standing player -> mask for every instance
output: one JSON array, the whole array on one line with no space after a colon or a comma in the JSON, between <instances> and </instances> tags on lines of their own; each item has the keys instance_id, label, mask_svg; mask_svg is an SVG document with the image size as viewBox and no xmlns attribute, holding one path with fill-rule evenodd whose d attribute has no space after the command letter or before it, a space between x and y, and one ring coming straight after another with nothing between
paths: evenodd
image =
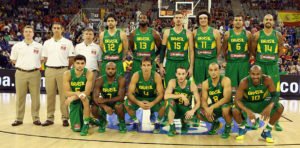
<instances>
[{"instance_id":1,"label":"standing player","mask_svg":"<svg viewBox=\"0 0 300 148\"><path fill-rule=\"evenodd\" d=\"M199 26L199 28L198 29L193 31L195 46L195 54L194 75L194 79L197 86L201 89L201 86L202 82L208 78L208 68L209 64L214 62L217 63L217 58L220 53L221 49L221 39L219 31L209 26L209 23L211 19L211 17L209 13L205 11L200 11L196 17L197 22Z\"/></svg>"},{"instance_id":2,"label":"standing player","mask_svg":"<svg viewBox=\"0 0 300 148\"><path fill-rule=\"evenodd\" d=\"M100 74L104 74L106 64L111 61L116 63L117 67L117 75L124 75L123 65L122 60L123 60L123 56L126 56L128 49L128 42L127 38L126 33L116 28L117 23L117 19L115 15L111 14L107 14L109 15L106 17L106 21L108 28L108 30L106 30L100 34L100 46L103 52L102 57L102 61Z\"/></svg>"},{"instance_id":3,"label":"standing player","mask_svg":"<svg viewBox=\"0 0 300 148\"><path fill-rule=\"evenodd\" d=\"M98 77L99 69L99 65L101 57L102 52L101 54L100 48L98 45L93 42L94 38L94 32L92 28L87 28L83 30L83 42L80 43L75 46L75 53L76 55L80 54L86 57L86 68L92 71L93 72L94 80Z\"/></svg>"},{"instance_id":4,"label":"standing player","mask_svg":"<svg viewBox=\"0 0 300 148\"><path fill-rule=\"evenodd\" d=\"M223 53L225 58L227 62L226 67L225 76L230 78L233 93L235 93L237 87L238 87L239 83L242 79L248 75L249 68L249 48L251 41L251 34L250 32L243 29L243 17L240 15L236 15L234 18L233 25L233 29L230 30L225 32L223 47Z\"/></svg>"},{"instance_id":5,"label":"standing player","mask_svg":"<svg viewBox=\"0 0 300 148\"><path fill-rule=\"evenodd\" d=\"M168 84L167 88L165 92L165 99L167 102L167 106L166 110L168 115L168 120L170 127L168 134L168 136L175 136L176 132L176 130L174 122L174 118L178 118L181 119L182 128L181 129L181 134L184 134L188 132L189 126L187 122L194 117L195 112L197 111L200 106L200 96L196 85L193 81L189 80L186 79L188 74L186 69L183 67L178 67L176 70L176 79L171 79ZM192 96L196 97L195 98L195 104L193 108L192 107Z\"/></svg>"},{"instance_id":6,"label":"standing player","mask_svg":"<svg viewBox=\"0 0 300 148\"><path fill-rule=\"evenodd\" d=\"M33 124L38 125L42 125L39 118L40 102L40 82L41 74L39 70L41 66L41 61L42 45L38 43L33 40L34 32L34 28L31 26L25 26L23 30L24 40L14 45L12 49L10 58L17 69L15 74L16 84L16 116L16 120L12 124L12 126L17 126L23 124L23 120L25 111L25 106L27 91L29 90L31 97L31 113L33 121Z\"/></svg>"},{"instance_id":7,"label":"standing player","mask_svg":"<svg viewBox=\"0 0 300 148\"><path fill-rule=\"evenodd\" d=\"M54 124L54 118L55 106L57 90L58 89L60 100L60 109L62 114L63 126L69 126L68 120L69 116L68 112L68 108L65 104L65 96L63 90L63 73L68 70L68 67L73 64L74 52L74 48L72 42L62 36L63 26L59 23L55 22L52 26L53 36L52 38L44 42L42 56L44 59L46 67L45 74L46 87L47 97L47 120L41 126L48 126Z\"/></svg>"},{"instance_id":8,"label":"standing player","mask_svg":"<svg viewBox=\"0 0 300 148\"><path fill-rule=\"evenodd\" d=\"M113 62L108 62L106 65L106 74L104 74L96 80L94 89L93 94L93 99L95 104L93 104L92 108L92 112L94 116L98 118L100 121L100 125L98 131L98 132L102 133L105 132L106 128L106 113L110 115L115 111L118 116L119 124L119 131L122 133L126 133L127 130L124 118L125 113L124 112L124 108L123 104L125 93L125 80L123 76L120 76L116 74L117 68L116 64Z\"/></svg>"},{"instance_id":9,"label":"standing player","mask_svg":"<svg viewBox=\"0 0 300 148\"><path fill-rule=\"evenodd\" d=\"M191 77L193 76L194 57L193 38L192 33L188 30L183 28L183 17L184 17L182 13L176 10L173 20L175 23L175 27L170 29L166 29L163 35L162 46L161 45L160 56L160 74L165 77L165 85L167 85L170 79L171 79L175 78L176 70L179 67L183 67L187 69L188 69L188 76ZM166 69L163 68L163 63L165 55L166 49L167 49Z\"/></svg>"},{"instance_id":10,"label":"standing player","mask_svg":"<svg viewBox=\"0 0 300 148\"><path fill-rule=\"evenodd\" d=\"M280 78L279 74L278 57L280 57L283 53L284 55L283 45L283 41L281 33L278 32L273 29L274 24L274 20L272 15L270 14L265 15L263 22L264 24L264 29L259 31L254 34L252 45L252 51L256 56L256 64L260 66L264 74L271 76L272 79L274 83L278 97L280 94ZM282 131L282 129L278 123L275 126L275 130L280 131Z\"/></svg>"},{"instance_id":11,"label":"standing player","mask_svg":"<svg viewBox=\"0 0 300 148\"><path fill-rule=\"evenodd\" d=\"M274 141L271 135L271 131L273 126L280 118L284 108L279 102L279 97L274 84L271 77L262 74L262 70L260 66L254 65L250 70L250 75L242 80L237 91L235 99L235 105L233 109L233 115L235 120L239 126L239 134L236 138L236 140L240 140L244 139L244 136L246 132L245 126L246 122L242 117L242 112L246 113L249 118L250 118L251 122L255 122L255 117L254 113L258 113L261 114L263 120L267 120L270 119L266 127L263 131L261 135L268 143L273 143ZM271 98L268 99L269 95Z\"/></svg>"},{"instance_id":12,"label":"standing player","mask_svg":"<svg viewBox=\"0 0 300 148\"><path fill-rule=\"evenodd\" d=\"M86 64L86 58L82 55L76 55L74 59L74 64L72 69L64 73L63 81L64 85L64 92L67 98L66 103L70 108L70 117L71 129L76 132L80 131L80 135L85 137L88 133L90 117L90 109L89 102L90 96L89 96L92 88L93 78L93 73L86 68L84 68Z\"/></svg>"},{"instance_id":13,"label":"standing player","mask_svg":"<svg viewBox=\"0 0 300 148\"><path fill-rule=\"evenodd\" d=\"M156 65L154 62L155 56L156 58L155 51L155 45L158 49L161 45L161 39L158 32L153 29L148 27L149 21L146 14L140 14L139 17L139 27L130 34L129 41L130 49L132 50L134 62L133 60L133 66L131 72L133 74L140 69L141 62L142 58L146 56L151 57L152 61L152 70L156 72Z\"/></svg>"},{"instance_id":14,"label":"standing player","mask_svg":"<svg viewBox=\"0 0 300 148\"><path fill-rule=\"evenodd\" d=\"M209 71L208 69L209 75L210 77L202 83L202 93L201 100L203 110L200 115L199 117L200 119L205 121L212 122L212 127L208 134L213 135L217 133L217 129L220 127L220 123L217 118L223 117L224 118L226 122L225 129L221 136L223 138L228 138L230 135L232 119L231 112L231 107L232 103L231 96L231 82L229 78L225 76L225 77L220 75L220 71L219 66L217 63L211 63L209 66ZM210 98L211 103L209 106L208 103L208 98Z\"/></svg>"},{"instance_id":15,"label":"standing player","mask_svg":"<svg viewBox=\"0 0 300 148\"><path fill-rule=\"evenodd\" d=\"M128 94L128 98L125 102L125 107L128 113L134 121L134 125L133 126L134 130L138 130L138 121L136 115L136 111L139 107L145 110L150 109L152 114L156 114L156 116L158 111L158 120L156 120L155 125L154 133L159 133L160 128L160 124L159 123L163 117L165 112L165 109L163 100L162 100L164 93L161 76L156 72L151 70L152 68L152 61L150 57L144 57L142 60L141 65L141 69L143 70L135 72L132 77L129 86Z\"/></svg>"}]
</instances>

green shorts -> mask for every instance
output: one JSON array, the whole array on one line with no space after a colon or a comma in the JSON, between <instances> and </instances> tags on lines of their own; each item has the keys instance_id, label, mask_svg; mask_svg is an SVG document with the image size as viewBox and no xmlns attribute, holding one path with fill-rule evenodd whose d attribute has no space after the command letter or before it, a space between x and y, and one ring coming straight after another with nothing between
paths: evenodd
<instances>
[{"instance_id":1,"label":"green shorts","mask_svg":"<svg viewBox=\"0 0 300 148\"><path fill-rule=\"evenodd\" d=\"M159 112L159 111L165 104L163 100L153 106L150 110L152 111L150 112ZM125 103L125 106L129 107L133 110L135 111L139 109L140 107L136 104L130 104L129 99L126 99L124 105ZM136 98L140 101L147 101L151 102L156 98L138 98L138 97Z\"/></svg>"},{"instance_id":2,"label":"green shorts","mask_svg":"<svg viewBox=\"0 0 300 148\"><path fill-rule=\"evenodd\" d=\"M247 108L251 110L252 112L260 114L258 113L261 113L271 102L271 100L265 100L257 102L250 102L242 100L243 105ZM278 103L275 103L272 110L271 111L271 115L272 115L280 108L281 104L282 103L276 102ZM237 109L241 111L240 107L239 109L235 104L233 107L233 109ZM244 115L244 112L243 113Z\"/></svg>"},{"instance_id":3,"label":"green shorts","mask_svg":"<svg viewBox=\"0 0 300 148\"><path fill-rule=\"evenodd\" d=\"M254 63L258 65L262 68L262 72L267 75L269 75L272 79L273 81L277 92L280 92L280 82L279 67L277 63L265 63L256 61L258 62Z\"/></svg>"},{"instance_id":4,"label":"green shorts","mask_svg":"<svg viewBox=\"0 0 300 148\"><path fill-rule=\"evenodd\" d=\"M239 84L242 79L248 76L249 72L249 70L250 66L248 61L243 61L245 62L227 62L225 73L225 76L229 77L231 81L231 86L234 87L238 87Z\"/></svg>"},{"instance_id":5,"label":"green shorts","mask_svg":"<svg viewBox=\"0 0 300 148\"><path fill-rule=\"evenodd\" d=\"M105 70L106 68L106 64L109 62L114 62L115 63L117 68L116 73L118 75L124 76L124 69L123 65L122 60L116 61L108 61L104 60L103 62L102 60L101 67L101 73L98 75L101 75L106 74Z\"/></svg>"},{"instance_id":6,"label":"green shorts","mask_svg":"<svg viewBox=\"0 0 300 148\"><path fill-rule=\"evenodd\" d=\"M140 70L141 70L141 61L139 60L133 60L133 63L131 72L131 76L136 72ZM152 65L152 70L151 68L152 71L156 71L156 64L153 60Z\"/></svg>"},{"instance_id":7,"label":"green shorts","mask_svg":"<svg viewBox=\"0 0 300 148\"><path fill-rule=\"evenodd\" d=\"M194 71L193 73L195 84L198 85L202 83L204 81L209 77L208 70L209 64L213 63L213 62L217 63L217 59L216 58L208 59L199 58L195 58L194 65Z\"/></svg>"},{"instance_id":8,"label":"green shorts","mask_svg":"<svg viewBox=\"0 0 300 148\"><path fill-rule=\"evenodd\" d=\"M165 78L165 87L167 87L169 80L176 78L176 70L178 67L182 67L186 68L187 71L189 67L189 63L188 59L187 61L179 61L171 60L167 60L165 67L165 73L166 71Z\"/></svg>"},{"instance_id":9,"label":"green shorts","mask_svg":"<svg viewBox=\"0 0 300 148\"><path fill-rule=\"evenodd\" d=\"M186 112L192 109L191 105L187 106L185 106L182 104L176 103L175 99L168 99L167 101L166 108L167 106L166 110L168 114L169 110L169 108L171 108L175 114L175 119L185 119L185 116ZM199 110L197 110L194 116L195 118L196 116L196 114L199 113Z\"/></svg>"},{"instance_id":10,"label":"green shorts","mask_svg":"<svg viewBox=\"0 0 300 148\"><path fill-rule=\"evenodd\" d=\"M214 112L214 119L216 120L221 117L223 117L222 110L223 108L227 108L232 106L232 103L227 103L225 104L224 104L220 107L214 109L213 114ZM203 108L201 108L200 111L200 115L203 119L204 121L209 122L205 115L205 112ZM213 104L208 105L210 106Z\"/></svg>"},{"instance_id":11,"label":"green shorts","mask_svg":"<svg viewBox=\"0 0 300 148\"><path fill-rule=\"evenodd\" d=\"M74 131L80 131L81 128L83 124L83 106L81 100L76 100L72 102L71 101L69 108L69 113L71 128ZM76 124L76 128L75 126Z\"/></svg>"}]
</instances>

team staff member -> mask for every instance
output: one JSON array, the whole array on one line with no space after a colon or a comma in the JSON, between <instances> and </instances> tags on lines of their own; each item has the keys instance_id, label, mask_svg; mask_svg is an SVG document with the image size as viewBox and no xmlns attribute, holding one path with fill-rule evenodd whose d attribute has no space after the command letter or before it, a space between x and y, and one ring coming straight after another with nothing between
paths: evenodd
<instances>
[{"instance_id":1,"label":"team staff member","mask_svg":"<svg viewBox=\"0 0 300 148\"><path fill-rule=\"evenodd\" d=\"M38 125L42 125L39 118L40 100L40 83L41 75L39 69L41 66L41 61L42 45L38 43L33 40L34 33L34 29L32 26L26 25L23 30L24 40L14 45L12 49L10 58L17 69L15 74L16 86L16 120L10 125L17 126L23 124L23 120L25 111L25 106L27 90L29 90L31 97L31 111L33 122L33 124Z\"/></svg>"},{"instance_id":2,"label":"team staff member","mask_svg":"<svg viewBox=\"0 0 300 148\"><path fill-rule=\"evenodd\" d=\"M48 126L54 124L54 117L55 107L56 93L58 88L60 100L60 109L62 114L63 126L69 126L68 120L69 118L68 109L64 102L66 100L65 96L63 92L63 73L68 70L68 65L72 65L74 56L74 47L71 41L67 39L62 36L63 26L59 23L55 22L52 26L53 37L44 43L43 48L42 57L44 58L45 64L47 67L45 71L46 88L47 96L47 120L41 126Z\"/></svg>"}]
</instances>

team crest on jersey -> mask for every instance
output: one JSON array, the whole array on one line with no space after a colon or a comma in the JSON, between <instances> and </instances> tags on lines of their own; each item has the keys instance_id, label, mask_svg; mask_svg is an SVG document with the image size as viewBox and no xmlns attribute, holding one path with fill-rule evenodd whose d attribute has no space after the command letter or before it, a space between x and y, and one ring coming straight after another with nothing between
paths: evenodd
<instances>
[{"instance_id":1,"label":"team crest on jersey","mask_svg":"<svg viewBox=\"0 0 300 148\"><path fill-rule=\"evenodd\" d=\"M96 50L92 50L91 53L91 54L96 55Z\"/></svg>"},{"instance_id":2,"label":"team crest on jersey","mask_svg":"<svg viewBox=\"0 0 300 148\"><path fill-rule=\"evenodd\" d=\"M61 45L61 50L65 50L64 51L66 50L66 45Z\"/></svg>"}]
</instances>

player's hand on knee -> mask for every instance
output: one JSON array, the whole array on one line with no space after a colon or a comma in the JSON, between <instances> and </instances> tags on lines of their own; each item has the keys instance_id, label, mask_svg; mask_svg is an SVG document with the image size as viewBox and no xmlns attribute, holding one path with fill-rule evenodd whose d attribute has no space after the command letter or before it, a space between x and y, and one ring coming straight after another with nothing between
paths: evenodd
<instances>
[{"instance_id":1,"label":"player's hand on knee","mask_svg":"<svg viewBox=\"0 0 300 148\"><path fill-rule=\"evenodd\" d=\"M191 119L193 117L194 113L194 111L192 110L188 110L190 111L187 111L185 115L185 119Z\"/></svg>"},{"instance_id":2,"label":"player's hand on knee","mask_svg":"<svg viewBox=\"0 0 300 148\"><path fill-rule=\"evenodd\" d=\"M114 114L113 113L113 109L111 107L105 106L107 107L104 107L105 112L110 115Z\"/></svg>"},{"instance_id":3,"label":"player's hand on knee","mask_svg":"<svg viewBox=\"0 0 300 148\"><path fill-rule=\"evenodd\" d=\"M255 118L256 120L254 113L251 111L249 110L246 112L248 117L252 123L255 123Z\"/></svg>"},{"instance_id":4,"label":"player's hand on knee","mask_svg":"<svg viewBox=\"0 0 300 148\"><path fill-rule=\"evenodd\" d=\"M261 112L262 120L266 121L269 120L271 112L271 109L273 108L267 107Z\"/></svg>"},{"instance_id":5,"label":"player's hand on knee","mask_svg":"<svg viewBox=\"0 0 300 148\"><path fill-rule=\"evenodd\" d=\"M68 107L70 104L70 103L74 101L74 97L72 96L73 97L68 97L65 101L65 103Z\"/></svg>"}]
</instances>

